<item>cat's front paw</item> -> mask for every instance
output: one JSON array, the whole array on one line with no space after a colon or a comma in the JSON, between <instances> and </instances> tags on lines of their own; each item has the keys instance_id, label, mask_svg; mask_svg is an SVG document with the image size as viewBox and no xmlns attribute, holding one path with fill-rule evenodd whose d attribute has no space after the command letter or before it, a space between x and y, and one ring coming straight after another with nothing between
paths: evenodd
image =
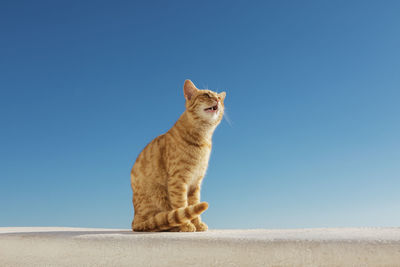
<instances>
[{"instance_id":1,"label":"cat's front paw","mask_svg":"<svg viewBox=\"0 0 400 267\"><path fill-rule=\"evenodd\" d=\"M196 228L194 224L190 222L183 224L180 226L179 227L180 232L195 232L196 230Z\"/></svg>"},{"instance_id":2,"label":"cat's front paw","mask_svg":"<svg viewBox=\"0 0 400 267\"><path fill-rule=\"evenodd\" d=\"M201 222L195 225L196 229L196 231L207 231L208 229L207 223L206 225L204 222Z\"/></svg>"}]
</instances>

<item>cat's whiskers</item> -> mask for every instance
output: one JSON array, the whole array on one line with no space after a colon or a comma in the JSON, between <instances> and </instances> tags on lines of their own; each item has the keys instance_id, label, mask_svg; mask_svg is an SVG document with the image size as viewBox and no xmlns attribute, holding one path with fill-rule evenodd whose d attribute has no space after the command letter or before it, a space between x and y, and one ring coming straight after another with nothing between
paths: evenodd
<instances>
[{"instance_id":1,"label":"cat's whiskers","mask_svg":"<svg viewBox=\"0 0 400 267\"><path fill-rule=\"evenodd\" d=\"M224 111L223 117L229 125L232 129L233 127L231 121L229 118L228 114L227 113L226 108Z\"/></svg>"},{"instance_id":2,"label":"cat's whiskers","mask_svg":"<svg viewBox=\"0 0 400 267\"><path fill-rule=\"evenodd\" d=\"M224 109L223 117L229 125L231 128L232 126L233 128L232 123L229 117L225 108ZM215 90L218 94L220 90L218 88Z\"/></svg>"}]
</instances>

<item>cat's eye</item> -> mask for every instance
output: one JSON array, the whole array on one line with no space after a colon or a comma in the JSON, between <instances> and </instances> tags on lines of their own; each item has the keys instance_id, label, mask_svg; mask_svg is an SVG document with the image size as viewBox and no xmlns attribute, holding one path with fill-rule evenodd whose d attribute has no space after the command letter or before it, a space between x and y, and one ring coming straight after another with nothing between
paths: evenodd
<instances>
[{"instance_id":1,"label":"cat's eye","mask_svg":"<svg viewBox=\"0 0 400 267\"><path fill-rule=\"evenodd\" d=\"M206 93L203 95L209 98L211 98L211 96L207 93Z\"/></svg>"}]
</instances>

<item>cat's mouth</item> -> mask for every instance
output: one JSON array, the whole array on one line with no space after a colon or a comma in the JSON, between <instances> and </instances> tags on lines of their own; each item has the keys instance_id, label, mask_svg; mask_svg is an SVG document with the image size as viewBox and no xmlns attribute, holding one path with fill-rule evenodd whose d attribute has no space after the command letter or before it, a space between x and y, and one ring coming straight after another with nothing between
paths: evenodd
<instances>
[{"instance_id":1,"label":"cat's mouth","mask_svg":"<svg viewBox=\"0 0 400 267\"><path fill-rule=\"evenodd\" d=\"M214 106L204 109L204 111L214 113L212 112L216 112L218 109L218 104L214 105Z\"/></svg>"}]
</instances>

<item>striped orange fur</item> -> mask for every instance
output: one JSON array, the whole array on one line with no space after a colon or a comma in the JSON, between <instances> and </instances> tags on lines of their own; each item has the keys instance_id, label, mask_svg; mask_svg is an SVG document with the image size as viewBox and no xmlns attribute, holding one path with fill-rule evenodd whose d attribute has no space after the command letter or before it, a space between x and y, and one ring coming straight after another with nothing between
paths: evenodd
<instances>
[{"instance_id":1,"label":"striped orange fur","mask_svg":"<svg viewBox=\"0 0 400 267\"><path fill-rule=\"evenodd\" d=\"M190 80L186 80L184 84L184 94L186 101L186 109L172 128L166 133L159 136L150 142L138 156L131 172L131 183L133 194L134 217L131 228L135 231L181 231L185 232L200 231L206 231L209 227L201 221L200 214L208 208L208 204L200 201L200 192L201 184L207 168L211 149L212 134L223 117L225 92L219 94L209 90L198 90Z\"/></svg>"}]
</instances>

